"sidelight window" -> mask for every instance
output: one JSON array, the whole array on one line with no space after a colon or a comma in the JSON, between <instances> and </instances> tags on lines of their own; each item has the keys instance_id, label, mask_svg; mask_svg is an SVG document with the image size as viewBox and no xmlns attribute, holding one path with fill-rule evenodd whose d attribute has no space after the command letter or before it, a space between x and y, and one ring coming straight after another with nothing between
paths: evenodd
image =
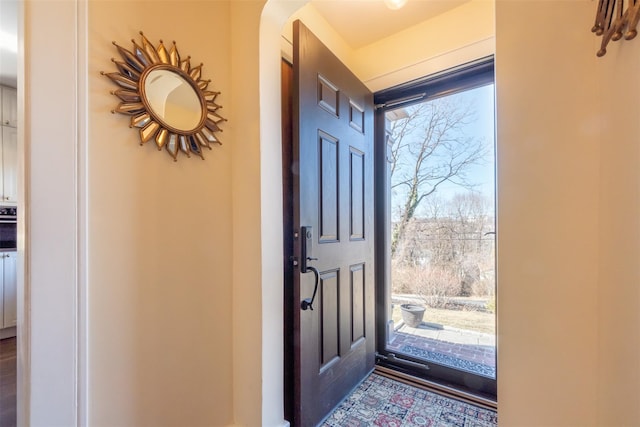
<instances>
[{"instance_id":1,"label":"sidelight window","mask_svg":"<svg viewBox=\"0 0 640 427\"><path fill-rule=\"evenodd\" d=\"M382 237L378 246L380 275L379 301L384 309L378 321L380 336L378 348L380 362L432 381L458 385L462 389L495 398L496 368L496 282L495 265L496 247L494 101L493 61L488 60L376 94L377 124L383 131L378 131L378 194L386 194L384 206L379 204L378 232Z\"/></svg>"}]
</instances>

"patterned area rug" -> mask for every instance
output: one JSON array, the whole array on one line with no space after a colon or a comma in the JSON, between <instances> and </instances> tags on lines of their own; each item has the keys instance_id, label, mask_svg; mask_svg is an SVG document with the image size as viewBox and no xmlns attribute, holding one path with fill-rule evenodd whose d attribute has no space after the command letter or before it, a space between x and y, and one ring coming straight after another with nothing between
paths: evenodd
<instances>
[{"instance_id":1,"label":"patterned area rug","mask_svg":"<svg viewBox=\"0 0 640 427\"><path fill-rule=\"evenodd\" d=\"M497 416L496 412L475 406L431 392L420 389L385 377L374 373L364 380L362 384L355 389L322 424L325 427L362 427L367 426L400 427L426 426L431 427L492 427L497 426Z\"/></svg>"}]
</instances>

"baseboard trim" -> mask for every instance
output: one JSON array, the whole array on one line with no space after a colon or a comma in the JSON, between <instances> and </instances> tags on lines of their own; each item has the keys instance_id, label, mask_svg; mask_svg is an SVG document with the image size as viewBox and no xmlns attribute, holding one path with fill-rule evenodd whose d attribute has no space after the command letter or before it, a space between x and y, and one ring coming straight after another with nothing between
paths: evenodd
<instances>
[{"instance_id":1,"label":"baseboard trim","mask_svg":"<svg viewBox=\"0 0 640 427\"><path fill-rule=\"evenodd\" d=\"M277 425L272 426L274 427L290 427L290 423L286 420L284 420L281 424ZM246 427L246 426L235 424L230 424L225 427Z\"/></svg>"},{"instance_id":2,"label":"baseboard trim","mask_svg":"<svg viewBox=\"0 0 640 427\"><path fill-rule=\"evenodd\" d=\"M17 329L14 325L13 327L11 327L0 329L0 339L4 339L14 337L16 337L17 333Z\"/></svg>"},{"instance_id":3,"label":"baseboard trim","mask_svg":"<svg viewBox=\"0 0 640 427\"><path fill-rule=\"evenodd\" d=\"M272 427L290 427L289 421L285 420L280 424L275 425ZM246 426L239 424L228 424L224 427L246 427Z\"/></svg>"}]
</instances>

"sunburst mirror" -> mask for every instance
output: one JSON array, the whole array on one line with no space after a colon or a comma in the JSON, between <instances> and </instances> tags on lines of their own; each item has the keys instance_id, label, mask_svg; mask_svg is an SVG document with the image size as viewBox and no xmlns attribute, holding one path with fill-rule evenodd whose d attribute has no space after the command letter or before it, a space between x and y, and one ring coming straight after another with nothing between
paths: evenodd
<instances>
[{"instance_id":1,"label":"sunburst mirror","mask_svg":"<svg viewBox=\"0 0 640 427\"><path fill-rule=\"evenodd\" d=\"M159 151L164 147L176 162L180 151L189 157L193 153L204 159L203 148L212 149L211 144L221 144L217 133L222 131L219 126L221 122L227 121L218 113L221 106L215 102L219 92L207 90L211 81L201 78L203 64L192 67L189 56L183 59L179 55L175 40L168 50L161 40L156 48L140 31L141 45L132 38L133 48L130 52L113 41L123 61L112 58L112 62L116 65L118 72L101 73L111 79L119 88L111 92L121 101L112 112L131 116L130 127L139 129L140 145L153 140Z\"/></svg>"}]
</instances>

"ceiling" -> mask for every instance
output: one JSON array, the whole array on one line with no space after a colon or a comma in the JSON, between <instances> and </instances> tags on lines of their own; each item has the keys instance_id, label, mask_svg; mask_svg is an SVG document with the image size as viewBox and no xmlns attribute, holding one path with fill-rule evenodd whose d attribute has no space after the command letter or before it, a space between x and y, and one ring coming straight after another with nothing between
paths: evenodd
<instances>
[{"instance_id":1,"label":"ceiling","mask_svg":"<svg viewBox=\"0 0 640 427\"><path fill-rule=\"evenodd\" d=\"M312 0L310 2L340 35L351 48L356 49L367 45L415 25L435 16L455 8L470 0L409 0L405 6L398 10L392 10L386 7L383 0Z\"/></svg>"},{"instance_id":2,"label":"ceiling","mask_svg":"<svg viewBox=\"0 0 640 427\"><path fill-rule=\"evenodd\" d=\"M340 35L351 48L356 49L387 37L461 5L470 0L409 0L405 6L398 10L391 10L385 6L383 0L311 0L311 3L318 11ZM17 57L15 53L0 48L0 84L16 87L17 83ZM17 8L18 0L0 0L0 31L17 36Z\"/></svg>"}]
</instances>

